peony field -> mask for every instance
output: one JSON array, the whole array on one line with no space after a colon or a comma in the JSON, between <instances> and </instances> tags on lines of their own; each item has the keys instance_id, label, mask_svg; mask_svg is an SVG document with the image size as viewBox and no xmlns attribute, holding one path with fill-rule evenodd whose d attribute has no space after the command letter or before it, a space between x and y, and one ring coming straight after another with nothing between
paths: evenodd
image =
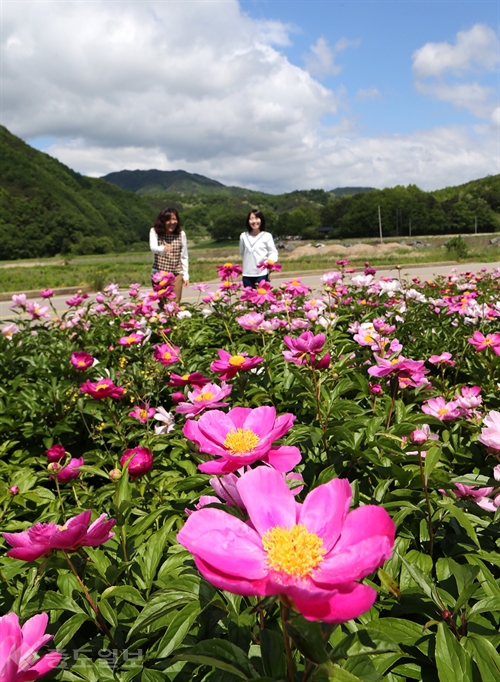
<instances>
[{"instance_id":1,"label":"peony field","mask_svg":"<svg viewBox=\"0 0 500 682\"><path fill-rule=\"evenodd\" d=\"M430 281L381 275L368 263L354 271L345 259L321 277L322 287L312 292L300 279L282 279L279 264L265 262L273 281L242 289L240 265L226 263L216 267L220 283L215 292L200 282L197 304L175 304L172 274L158 273L149 292L132 283L127 291L111 283L92 299L80 292L68 298L63 315L51 309L53 292L45 289L35 301L20 293L12 296L11 315L1 326L0 404L0 682L58 681L67 682L407 682L499 682L500 673L500 268L467 273L466 264Z\"/></svg>"}]
</instances>

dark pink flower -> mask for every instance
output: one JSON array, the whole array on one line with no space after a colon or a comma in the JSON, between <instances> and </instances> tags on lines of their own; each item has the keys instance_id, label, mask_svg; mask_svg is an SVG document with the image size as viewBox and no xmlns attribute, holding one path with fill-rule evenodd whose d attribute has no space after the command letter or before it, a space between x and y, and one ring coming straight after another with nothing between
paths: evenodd
<instances>
[{"instance_id":1,"label":"dark pink flower","mask_svg":"<svg viewBox=\"0 0 500 682\"><path fill-rule=\"evenodd\" d=\"M93 365L95 360L90 354L84 351L72 352L70 361L73 366L78 370L83 371L87 369Z\"/></svg>"},{"instance_id":2,"label":"dark pink flower","mask_svg":"<svg viewBox=\"0 0 500 682\"><path fill-rule=\"evenodd\" d=\"M126 450L120 459L120 463L123 467L127 466L128 468L130 478L134 480L148 473L151 469L153 465L153 453L147 448L139 446L134 448Z\"/></svg>"},{"instance_id":3,"label":"dark pink flower","mask_svg":"<svg viewBox=\"0 0 500 682\"><path fill-rule=\"evenodd\" d=\"M181 376L172 372L170 375L170 378L166 385L173 387L190 385L195 386L201 387L211 382L211 379L206 377L199 372L195 372L186 374Z\"/></svg>"},{"instance_id":4,"label":"dark pink flower","mask_svg":"<svg viewBox=\"0 0 500 682\"><path fill-rule=\"evenodd\" d=\"M103 514L90 525L92 511L88 510L70 519L63 525L59 526L54 523L38 523L24 531L15 533L3 533L3 538L14 548L7 552L7 556L27 561L33 561L52 552L59 549L69 552L73 552L84 546L97 546L107 541L114 534L109 531L115 523L115 519L105 520L107 514Z\"/></svg>"},{"instance_id":5,"label":"dark pink flower","mask_svg":"<svg viewBox=\"0 0 500 682\"><path fill-rule=\"evenodd\" d=\"M40 292L40 297L44 299L50 298L53 296L54 292L52 289L48 288Z\"/></svg>"},{"instance_id":6,"label":"dark pink flower","mask_svg":"<svg viewBox=\"0 0 500 682\"><path fill-rule=\"evenodd\" d=\"M89 395L93 398L99 400L109 397L115 399L120 399L124 393L124 389L115 385L111 379L104 378L96 382L91 382L88 380L81 385L80 390L81 392Z\"/></svg>"},{"instance_id":7,"label":"dark pink flower","mask_svg":"<svg viewBox=\"0 0 500 682\"><path fill-rule=\"evenodd\" d=\"M496 333L492 334L487 334L485 337L480 331L475 331L472 337L468 339L469 343L474 346L477 353L485 349L490 348L496 353L494 354L500 355L500 334Z\"/></svg>"},{"instance_id":8,"label":"dark pink flower","mask_svg":"<svg viewBox=\"0 0 500 682\"><path fill-rule=\"evenodd\" d=\"M139 331L134 331L130 335L124 336L119 339L118 344L122 346L127 346L138 345L143 341L145 336L143 332Z\"/></svg>"},{"instance_id":9,"label":"dark pink flower","mask_svg":"<svg viewBox=\"0 0 500 682\"><path fill-rule=\"evenodd\" d=\"M9 493L13 496L17 495L19 492L19 487L16 485L12 485L9 489Z\"/></svg>"},{"instance_id":10,"label":"dark pink flower","mask_svg":"<svg viewBox=\"0 0 500 682\"><path fill-rule=\"evenodd\" d=\"M60 444L55 444L46 450L46 454L49 462L58 462L64 459L66 452L64 446Z\"/></svg>"},{"instance_id":11,"label":"dark pink flower","mask_svg":"<svg viewBox=\"0 0 500 682\"><path fill-rule=\"evenodd\" d=\"M218 275L221 280L226 280L237 277L242 274L242 268L240 265L227 262L222 265L216 266Z\"/></svg>"},{"instance_id":12,"label":"dark pink flower","mask_svg":"<svg viewBox=\"0 0 500 682\"><path fill-rule=\"evenodd\" d=\"M367 505L350 512L351 488L346 479L335 479L314 489L306 498L303 504L298 504L280 473L262 465L244 474L236 484L240 496L250 518L249 524L220 509L205 507L191 514L176 538L193 554L198 569L204 577L218 588L237 594L258 596L281 595L293 603L306 619L338 623L357 617L372 607L376 597L376 590L357 582L381 566L392 554L395 532L394 522L382 507Z\"/></svg>"},{"instance_id":13,"label":"dark pink flower","mask_svg":"<svg viewBox=\"0 0 500 682\"><path fill-rule=\"evenodd\" d=\"M188 420L183 429L184 435L198 445L201 452L216 455L217 459L200 464L198 468L206 474L226 474L259 460L268 463L280 472L289 471L301 461L300 451L294 446L274 446L272 444L291 429L296 416L289 413L276 417L275 407L263 406L254 409L238 407L231 410L227 413L215 410L202 414L198 421Z\"/></svg>"},{"instance_id":14,"label":"dark pink flower","mask_svg":"<svg viewBox=\"0 0 500 682\"><path fill-rule=\"evenodd\" d=\"M266 269L270 271L281 272L282 268L281 264L278 263L271 260L268 260L258 263L257 267L260 269L264 270Z\"/></svg>"},{"instance_id":15,"label":"dark pink flower","mask_svg":"<svg viewBox=\"0 0 500 682\"><path fill-rule=\"evenodd\" d=\"M234 378L239 371L247 371L255 367L263 361L263 357L258 356L248 357L248 353L244 352L234 355L222 349L218 350L219 359L212 362L209 369L213 372L220 374L220 379L226 381Z\"/></svg>"},{"instance_id":16,"label":"dark pink flower","mask_svg":"<svg viewBox=\"0 0 500 682\"><path fill-rule=\"evenodd\" d=\"M325 341L325 335L321 333L315 336L311 331L306 331L297 338L293 338L288 336L284 336L284 343L291 350L282 352L286 360L297 365L311 365L319 369L328 367L330 363L330 356L328 353L319 361L316 356L323 349Z\"/></svg>"},{"instance_id":17,"label":"dark pink flower","mask_svg":"<svg viewBox=\"0 0 500 682\"><path fill-rule=\"evenodd\" d=\"M85 464L83 456L79 458L71 458L68 464L57 471L56 475L57 479L60 483L64 483L70 480L77 478L80 474L79 468Z\"/></svg>"}]
</instances>

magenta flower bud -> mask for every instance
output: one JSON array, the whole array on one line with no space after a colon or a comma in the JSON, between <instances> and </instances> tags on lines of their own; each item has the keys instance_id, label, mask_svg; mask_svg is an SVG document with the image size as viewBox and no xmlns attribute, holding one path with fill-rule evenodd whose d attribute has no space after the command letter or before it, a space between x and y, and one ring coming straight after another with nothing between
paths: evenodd
<instances>
[{"instance_id":1,"label":"magenta flower bud","mask_svg":"<svg viewBox=\"0 0 500 682\"><path fill-rule=\"evenodd\" d=\"M127 466L130 478L134 480L148 473L151 469L153 465L153 456L151 451L147 448L138 446L134 448L126 450L120 459L120 463L123 467Z\"/></svg>"},{"instance_id":2,"label":"magenta flower bud","mask_svg":"<svg viewBox=\"0 0 500 682\"><path fill-rule=\"evenodd\" d=\"M184 401L185 399L185 397L183 393L179 392L175 392L173 393L172 394L172 399L175 405L176 405L180 402Z\"/></svg>"},{"instance_id":3,"label":"magenta flower bud","mask_svg":"<svg viewBox=\"0 0 500 682\"><path fill-rule=\"evenodd\" d=\"M374 384L370 382L369 383L369 389L371 393L375 395L379 395L381 394L383 389L382 388L381 384Z\"/></svg>"},{"instance_id":4,"label":"magenta flower bud","mask_svg":"<svg viewBox=\"0 0 500 682\"><path fill-rule=\"evenodd\" d=\"M417 445L423 445L429 439L429 434L423 429L416 429L410 434L410 438L411 442Z\"/></svg>"},{"instance_id":5,"label":"magenta flower bud","mask_svg":"<svg viewBox=\"0 0 500 682\"><path fill-rule=\"evenodd\" d=\"M109 473L110 479L115 482L119 481L121 479L122 475L122 471L118 469L114 468L116 469L112 469Z\"/></svg>"},{"instance_id":6,"label":"magenta flower bud","mask_svg":"<svg viewBox=\"0 0 500 682\"><path fill-rule=\"evenodd\" d=\"M40 294L41 298L46 299L50 298L53 296L54 292L52 289L48 288L40 292Z\"/></svg>"},{"instance_id":7,"label":"magenta flower bud","mask_svg":"<svg viewBox=\"0 0 500 682\"><path fill-rule=\"evenodd\" d=\"M19 487L16 485L14 485L9 488L9 491L12 496L19 494Z\"/></svg>"},{"instance_id":8,"label":"magenta flower bud","mask_svg":"<svg viewBox=\"0 0 500 682\"><path fill-rule=\"evenodd\" d=\"M46 450L46 454L49 462L58 462L64 459L66 452L64 447L60 444L55 444Z\"/></svg>"},{"instance_id":9,"label":"magenta flower bud","mask_svg":"<svg viewBox=\"0 0 500 682\"><path fill-rule=\"evenodd\" d=\"M80 474L79 468L85 464L83 456L79 458L71 458L68 464L60 470L57 474L58 482L63 483L78 477Z\"/></svg>"}]
</instances>

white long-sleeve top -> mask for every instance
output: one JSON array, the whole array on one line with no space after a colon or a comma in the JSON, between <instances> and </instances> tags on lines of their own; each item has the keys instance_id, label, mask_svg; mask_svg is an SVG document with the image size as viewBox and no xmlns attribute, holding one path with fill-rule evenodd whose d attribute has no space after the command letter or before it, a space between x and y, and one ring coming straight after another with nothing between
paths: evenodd
<instances>
[{"instance_id":1,"label":"white long-sleeve top","mask_svg":"<svg viewBox=\"0 0 500 682\"><path fill-rule=\"evenodd\" d=\"M258 264L267 260L278 261L278 253L271 234L265 231L258 233L255 237L246 232L240 235L239 251L243 261L243 276L254 277L268 274L268 269L258 269Z\"/></svg>"},{"instance_id":2,"label":"white long-sleeve top","mask_svg":"<svg viewBox=\"0 0 500 682\"><path fill-rule=\"evenodd\" d=\"M187 238L185 232L181 230L181 253L180 257L181 261L182 275L184 280L189 281L189 262L188 255ZM150 228L149 239L150 249L152 253L163 253L165 250L165 245L160 245L158 242L158 238L155 228Z\"/></svg>"}]
</instances>

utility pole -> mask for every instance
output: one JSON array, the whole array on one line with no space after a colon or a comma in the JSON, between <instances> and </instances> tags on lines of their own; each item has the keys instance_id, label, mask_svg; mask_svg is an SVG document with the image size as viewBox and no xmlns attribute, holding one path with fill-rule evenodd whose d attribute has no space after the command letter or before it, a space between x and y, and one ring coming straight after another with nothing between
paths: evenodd
<instances>
[{"instance_id":1,"label":"utility pole","mask_svg":"<svg viewBox=\"0 0 500 682\"><path fill-rule=\"evenodd\" d=\"M380 206L379 204L378 209L379 229L380 243L383 244L382 228L381 211Z\"/></svg>"},{"instance_id":2,"label":"utility pole","mask_svg":"<svg viewBox=\"0 0 500 682\"><path fill-rule=\"evenodd\" d=\"M475 235L477 235L477 215L475 215Z\"/></svg>"},{"instance_id":3,"label":"utility pole","mask_svg":"<svg viewBox=\"0 0 500 682\"><path fill-rule=\"evenodd\" d=\"M410 216L409 223L409 237L411 237L411 218Z\"/></svg>"}]
</instances>

